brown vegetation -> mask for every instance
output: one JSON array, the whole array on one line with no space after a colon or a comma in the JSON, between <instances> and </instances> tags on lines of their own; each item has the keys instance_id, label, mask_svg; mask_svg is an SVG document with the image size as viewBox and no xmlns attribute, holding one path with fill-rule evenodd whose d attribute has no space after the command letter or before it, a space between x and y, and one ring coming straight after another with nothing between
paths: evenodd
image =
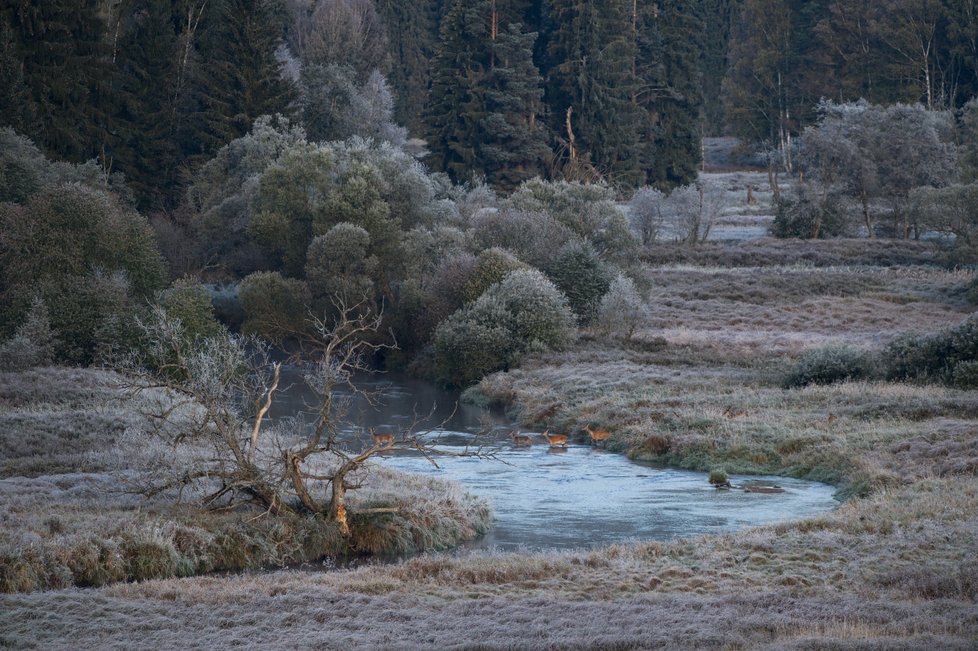
<instances>
[{"instance_id":1,"label":"brown vegetation","mask_svg":"<svg viewBox=\"0 0 978 651\"><path fill-rule=\"evenodd\" d=\"M929 268L842 267L837 259L822 267L775 266L746 268L661 266L645 269L651 285L648 322L631 341L614 343L585 336L574 350L530 358L518 368L486 378L476 390L488 402L502 403L525 426L575 432L596 422L616 434L608 447L643 459L706 471L777 473L830 481L850 499L834 512L813 518L722 535L660 543L639 542L580 552L492 553L419 556L396 564L330 572L293 571L117 584L97 591L65 591L0 597L7 619L1 640L11 646L99 646L234 645L248 648L287 643L297 647L514 649L519 648L604 649L673 648L783 649L971 649L978 634L978 395L942 386L874 381L856 381L783 389L777 378L794 355L833 342L876 351L903 331L931 331L960 322L968 315L961 288L973 280L973 273ZM820 256L854 253L848 242L811 243ZM37 523L33 536L56 536L60 523ZM152 576L158 566L147 562L138 570ZM174 637L173 630L193 630L194 638ZM0 399L29 404L0 390ZM38 612L45 612L45 627L37 626ZM900 244L904 254L917 244ZM865 249L855 258L877 255Z\"/></svg>"},{"instance_id":2,"label":"brown vegetation","mask_svg":"<svg viewBox=\"0 0 978 651\"><path fill-rule=\"evenodd\" d=\"M365 554L387 556L455 546L486 531L490 520L488 505L463 493L457 485L378 468L372 470L359 491L350 498L352 536L344 539L337 524L329 520L284 512L274 516L260 509L205 510L193 504L200 494L187 490L165 490L148 499L137 494L147 478L167 468L196 465L198 449L175 447L155 439L135 399L155 404L152 396L130 398L118 388L123 378L110 372L52 368L0 374L0 529L0 592L103 585L114 582L313 562L325 558ZM316 482L312 488L321 494L325 487ZM314 471L325 472L328 468L313 466Z\"/></svg>"}]
</instances>

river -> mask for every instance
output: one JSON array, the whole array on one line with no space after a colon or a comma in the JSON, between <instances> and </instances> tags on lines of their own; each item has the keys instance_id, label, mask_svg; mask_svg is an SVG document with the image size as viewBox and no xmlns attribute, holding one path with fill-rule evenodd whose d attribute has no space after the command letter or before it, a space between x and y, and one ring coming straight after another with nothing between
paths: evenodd
<instances>
[{"instance_id":1,"label":"river","mask_svg":"<svg viewBox=\"0 0 978 651\"><path fill-rule=\"evenodd\" d=\"M458 405L458 394L443 390L429 383L398 376L375 375L358 379L358 387L382 392L374 406L358 396L352 398L347 419L361 427L373 427L381 431L397 431L429 415L421 424L439 448L452 452L483 445L494 449L496 459L438 457L438 468L416 453L395 450L373 457L376 463L412 472L425 473L459 481L470 492L491 499L495 516L493 530L470 546L515 549L584 548L637 540L666 540L708 533L730 532L752 526L806 517L836 508L835 488L821 483L778 477L731 476L733 485L759 480L779 485L785 492L774 494L748 493L742 490L717 490L708 484L706 473L683 471L634 462L624 456L582 444L571 444L565 449L552 449L537 432L531 447L515 447L508 437L514 426L501 414L469 405ZM283 375L287 389L277 398L276 414L307 417L314 397L302 385L300 372L289 368Z\"/></svg>"}]
</instances>

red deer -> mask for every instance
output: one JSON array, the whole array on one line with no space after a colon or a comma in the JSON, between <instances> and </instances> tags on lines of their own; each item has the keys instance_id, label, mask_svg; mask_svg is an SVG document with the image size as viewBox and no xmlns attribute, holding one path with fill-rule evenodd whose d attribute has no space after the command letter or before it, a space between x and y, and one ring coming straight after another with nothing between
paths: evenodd
<instances>
[{"instance_id":1,"label":"red deer","mask_svg":"<svg viewBox=\"0 0 978 651\"><path fill-rule=\"evenodd\" d=\"M557 434L553 435L549 434L549 430L545 430L542 435L547 440L551 447L567 447L568 441L568 436Z\"/></svg>"},{"instance_id":2,"label":"red deer","mask_svg":"<svg viewBox=\"0 0 978 651\"><path fill-rule=\"evenodd\" d=\"M607 445L607 441L610 437L610 432L606 430L593 431L589 426L585 426L584 429L590 436L593 445L597 446L600 442L604 442L605 448Z\"/></svg>"},{"instance_id":3,"label":"red deer","mask_svg":"<svg viewBox=\"0 0 978 651\"><path fill-rule=\"evenodd\" d=\"M524 446L528 447L532 445L532 440L530 435L526 434L521 434L518 429L510 433L510 437L513 441L515 446L519 447Z\"/></svg>"},{"instance_id":4,"label":"red deer","mask_svg":"<svg viewBox=\"0 0 978 651\"><path fill-rule=\"evenodd\" d=\"M390 447L394 444L395 436L393 433L386 433L382 434L372 433L373 442L376 447Z\"/></svg>"}]
</instances>

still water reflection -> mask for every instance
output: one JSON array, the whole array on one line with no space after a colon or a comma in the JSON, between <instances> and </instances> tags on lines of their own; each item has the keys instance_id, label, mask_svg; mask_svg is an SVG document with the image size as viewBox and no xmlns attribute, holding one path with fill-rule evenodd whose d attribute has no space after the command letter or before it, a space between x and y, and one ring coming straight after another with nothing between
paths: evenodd
<instances>
[{"instance_id":1,"label":"still water reflection","mask_svg":"<svg viewBox=\"0 0 978 651\"><path fill-rule=\"evenodd\" d=\"M565 450L551 450L539 433L535 435L533 447L515 448L507 437L512 426L500 415L467 405L456 406L458 396L424 382L398 377L373 376L362 380L360 386L386 389L376 409L361 399L353 399L348 417L360 426L390 431L410 425L421 414L435 413L430 424L446 422L431 434L442 448L457 451L469 446L488 445L498 448L498 461L470 458L442 457L438 469L416 454L402 451L384 453L376 462L403 470L430 474L459 481L471 492L491 499L496 520L491 532L472 546L528 549L590 547L631 540L663 540L706 533L728 532L752 526L813 515L837 507L832 486L783 478L731 477L735 486L743 480L770 479L786 491L778 494L745 493L741 490L719 491L708 485L706 474L659 468L632 462L623 456L584 445L571 445ZM302 391L295 370L287 377L293 385L278 402L279 414L302 415L311 396Z\"/></svg>"}]
</instances>

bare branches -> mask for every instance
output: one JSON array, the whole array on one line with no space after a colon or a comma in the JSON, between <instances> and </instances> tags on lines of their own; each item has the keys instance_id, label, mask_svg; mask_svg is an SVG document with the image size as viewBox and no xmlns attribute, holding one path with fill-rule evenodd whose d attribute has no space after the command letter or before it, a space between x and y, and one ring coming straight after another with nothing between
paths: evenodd
<instances>
[{"instance_id":1,"label":"bare branches","mask_svg":"<svg viewBox=\"0 0 978 651\"><path fill-rule=\"evenodd\" d=\"M494 456L483 450L438 450L430 436L433 430L418 432L419 418L400 434L376 434L372 441L342 441L340 433L346 431L340 389L364 396L373 404L376 397L355 384L355 373L369 371L372 355L383 349L395 347L392 339L381 335L382 316L368 299L350 304L336 297L333 311L326 316L310 315L302 332L292 333L299 349L290 360L307 368L306 381L316 394L315 421L305 435L268 418L282 382L282 362L273 362L267 342L228 334L190 339L179 322L158 309L143 327L148 344L143 366L132 365L133 382L130 391L158 435L170 447L172 463L165 459L152 479L137 488L145 495L188 489L207 508L232 508L236 505L253 504L272 514L283 511L304 512L334 519L343 535L349 534L345 493L362 487L368 472L367 461L376 455L408 450L421 455L437 466L437 456Z\"/></svg>"}]
</instances>

